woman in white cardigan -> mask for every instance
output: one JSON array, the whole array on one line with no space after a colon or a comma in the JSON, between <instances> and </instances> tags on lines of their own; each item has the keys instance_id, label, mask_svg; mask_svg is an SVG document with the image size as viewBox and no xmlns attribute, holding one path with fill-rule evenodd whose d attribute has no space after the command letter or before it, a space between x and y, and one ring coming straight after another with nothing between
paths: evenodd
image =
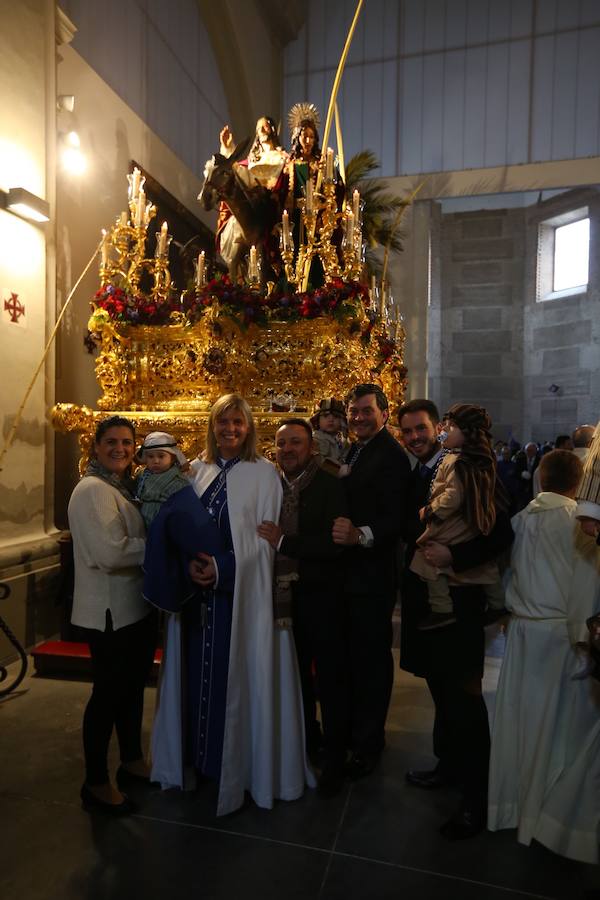
<instances>
[{"instance_id":1,"label":"woman in white cardigan","mask_svg":"<svg viewBox=\"0 0 600 900\"><path fill-rule=\"evenodd\" d=\"M123 417L113 416L99 423L95 436L94 457L70 498L68 513L74 551L75 579L72 623L86 629L92 659L93 689L84 714L83 735L86 775L81 794L84 809L122 815L132 810L131 801L110 781L107 763L108 748L113 729L117 732L121 764L117 773L117 784L121 788L134 780L149 781L149 772L141 747L141 731L144 685L152 664L156 633L155 617L142 597L142 564L145 547L145 532L143 520L133 501L131 469L135 447L135 433L132 423Z\"/></svg>"}]
</instances>

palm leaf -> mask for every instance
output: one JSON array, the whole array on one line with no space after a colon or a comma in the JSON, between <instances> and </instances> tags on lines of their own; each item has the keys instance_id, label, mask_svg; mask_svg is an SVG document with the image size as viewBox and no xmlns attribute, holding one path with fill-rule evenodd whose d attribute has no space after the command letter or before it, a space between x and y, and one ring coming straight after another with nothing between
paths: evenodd
<instances>
[{"instance_id":1,"label":"palm leaf","mask_svg":"<svg viewBox=\"0 0 600 900\"><path fill-rule=\"evenodd\" d=\"M363 150L351 158L346 165L346 190L347 202L350 203L353 191L358 188L363 204L363 236L367 247L366 260L368 271L373 274L382 267L373 252L378 247L388 247L393 252L402 252L402 235L394 224L404 203L401 198L389 192L384 185L372 179L372 173L381 166L372 150Z\"/></svg>"}]
</instances>

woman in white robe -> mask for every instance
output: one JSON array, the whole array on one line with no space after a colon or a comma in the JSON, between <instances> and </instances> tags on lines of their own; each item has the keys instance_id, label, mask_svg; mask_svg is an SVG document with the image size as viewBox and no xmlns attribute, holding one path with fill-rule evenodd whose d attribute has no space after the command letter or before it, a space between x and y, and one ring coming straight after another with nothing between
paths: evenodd
<instances>
[{"instance_id":1,"label":"woman in white robe","mask_svg":"<svg viewBox=\"0 0 600 900\"><path fill-rule=\"evenodd\" d=\"M515 534L505 604L512 613L498 688L492 735L488 819L488 829L518 828L518 841L528 845L534 839L560 855L592 864L598 862L600 807L600 701L597 684L591 678L575 679L579 664L573 645L587 639L586 619L598 610L600 589L600 551L593 540L583 533L576 520L575 490L581 475L581 463L570 451L554 451L541 459L542 492L511 520Z\"/></svg>"},{"instance_id":2,"label":"woman in white robe","mask_svg":"<svg viewBox=\"0 0 600 900\"><path fill-rule=\"evenodd\" d=\"M227 395L216 402L210 414L206 461L194 463L193 488L232 543L235 569L231 612L222 737L217 739L220 764L217 816L229 813L241 806L247 789L258 806L271 809L275 798L293 800L302 795L306 783L315 784L305 762L302 703L292 630L278 627L274 621L272 586L273 576L273 549L257 535L257 525L265 519L278 521L282 490L275 466L256 455L254 426L249 406L238 395ZM153 778L165 787L184 787L186 750L183 735L189 731L190 710L182 707L181 614L170 614L158 708L153 731ZM217 558L203 555L199 564L192 564L194 581L206 590L214 588L219 576ZM225 479L226 523L218 509L219 495L214 492L220 477Z\"/></svg>"}]
</instances>

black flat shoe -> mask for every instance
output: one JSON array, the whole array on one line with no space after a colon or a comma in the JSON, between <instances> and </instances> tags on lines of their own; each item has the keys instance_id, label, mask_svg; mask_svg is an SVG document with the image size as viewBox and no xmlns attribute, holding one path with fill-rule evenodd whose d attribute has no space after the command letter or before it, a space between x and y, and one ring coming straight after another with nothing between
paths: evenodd
<instances>
[{"instance_id":1,"label":"black flat shoe","mask_svg":"<svg viewBox=\"0 0 600 900\"><path fill-rule=\"evenodd\" d=\"M152 783L149 776L140 775L129 771L121 765L116 772L116 782L120 790L129 786L136 785L141 785L150 786Z\"/></svg>"},{"instance_id":2,"label":"black flat shoe","mask_svg":"<svg viewBox=\"0 0 600 900\"><path fill-rule=\"evenodd\" d=\"M411 785L426 790L434 790L453 785L453 780L446 777L437 769L423 771L421 770L410 770L406 772L405 777L406 782Z\"/></svg>"},{"instance_id":3,"label":"black flat shoe","mask_svg":"<svg viewBox=\"0 0 600 900\"><path fill-rule=\"evenodd\" d=\"M99 812L116 817L127 815L133 812L135 808L131 800L125 794L123 801L118 804L107 803L98 798L85 783L82 786L80 793L83 809L88 812Z\"/></svg>"},{"instance_id":4,"label":"black flat shoe","mask_svg":"<svg viewBox=\"0 0 600 900\"><path fill-rule=\"evenodd\" d=\"M379 760L379 755L364 755L356 753L351 758L345 765L344 769L346 776L352 780L357 780L371 774L374 770Z\"/></svg>"},{"instance_id":5,"label":"black flat shoe","mask_svg":"<svg viewBox=\"0 0 600 900\"><path fill-rule=\"evenodd\" d=\"M441 826L440 830L440 834L448 840L461 840L473 837L484 830L486 827L486 816L480 813L476 813L466 807Z\"/></svg>"}]
</instances>

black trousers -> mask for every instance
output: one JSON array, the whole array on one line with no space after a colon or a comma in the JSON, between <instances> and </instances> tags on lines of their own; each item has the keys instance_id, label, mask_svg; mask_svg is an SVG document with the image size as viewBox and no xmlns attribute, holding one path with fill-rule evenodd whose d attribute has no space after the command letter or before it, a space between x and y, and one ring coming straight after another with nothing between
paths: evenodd
<instances>
[{"instance_id":1,"label":"black trousers","mask_svg":"<svg viewBox=\"0 0 600 900\"><path fill-rule=\"evenodd\" d=\"M92 693L85 710L83 720L83 739L87 785L100 785L108 782L107 754L112 731L116 729L122 763L128 763L142 758L141 735L144 687L152 665L156 642L157 620L154 612L137 622L117 630L113 629L111 616L107 609L105 631L86 629L92 662L93 684Z\"/></svg>"},{"instance_id":2,"label":"black trousers","mask_svg":"<svg viewBox=\"0 0 600 900\"><path fill-rule=\"evenodd\" d=\"M490 749L490 738L487 709L483 697L466 689L466 685L478 683L478 674L472 678L451 676L428 678L427 683L435 705L435 714L433 734L433 748L443 774L457 780L462 789L465 805L479 814L485 814L487 805L488 773Z\"/></svg>"},{"instance_id":3,"label":"black trousers","mask_svg":"<svg viewBox=\"0 0 600 900\"><path fill-rule=\"evenodd\" d=\"M395 602L395 591L379 594L347 594L345 598L350 660L351 690L351 745L354 752L366 756L376 756L383 750L385 742L385 724L393 686L392 627L392 615Z\"/></svg>"},{"instance_id":4,"label":"black trousers","mask_svg":"<svg viewBox=\"0 0 600 900\"><path fill-rule=\"evenodd\" d=\"M325 756L328 761L335 762L344 759L349 733L349 704L346 641L343 616L343 603L341 598L334 593L293 584L293 628L302 689L307 749L309 753L315 753L321 740L316 718L315 687L320 702ZM312 669L314 661L316 684Z\"/></svg>"}]
</instances>

